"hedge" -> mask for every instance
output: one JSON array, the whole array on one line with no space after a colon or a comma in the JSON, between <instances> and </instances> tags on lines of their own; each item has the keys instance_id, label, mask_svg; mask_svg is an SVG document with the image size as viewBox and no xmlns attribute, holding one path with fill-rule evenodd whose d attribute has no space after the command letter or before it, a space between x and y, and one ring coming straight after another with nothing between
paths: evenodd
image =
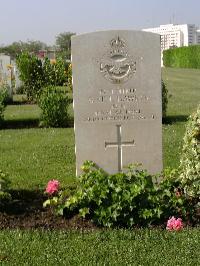
<instances>
[{"instance_id":1,"label":"hedge","mask_svg":"<svg viewBox=\"0 0 200 266\"><path fill-rule=\"evenodd\" d=\"M176 48L171 49L163 51L163 63L165 67L185 68L193 68L200 69L200 45L194 45L192 46Z\"/></svg>"}]
</instances>

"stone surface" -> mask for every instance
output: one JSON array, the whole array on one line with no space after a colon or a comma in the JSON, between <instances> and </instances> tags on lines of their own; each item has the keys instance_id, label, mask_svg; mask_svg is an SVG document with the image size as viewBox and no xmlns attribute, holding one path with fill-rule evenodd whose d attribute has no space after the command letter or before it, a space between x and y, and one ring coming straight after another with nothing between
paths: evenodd
<instances>
[{"instance_id":1,"label":"stone surface","mask_svg":"<svg viewBox=\"0 0 200 266\"><path fill-rule=\"evenodd\" d=\"M11 60L10 56L2 54L0 54L0 86L7 85L8 87L8 93L11 98L12 94L12 90L11 75L11 70L12 72L11 65Z\"/></svg>"},{"instance_id":2,"label":"stone surface","mask_svg":"<svg viewBox=\"0 0 200 266\"><path fill-rule=\"evenodd\" d=\"M123 170L124 167L131 163L142 163L144 168L152 173L156 173L162 170L162 117L160 51L160 36L152 33L136 31L115 31L107 31L90 33L72 37L72 56L73 86L75 129L76 153L76 158L77 174L81 173L80 167L85 160L91 160L108 172L113 173Z\"/></svg>"},{"instance_id":3,"label":"stone surface","mask_svg":"<svg viewBox=\"0 0 200 266\"><path fill-rule=\"evenodd\" d=\"M11 61L10 56L4 55L5 54L0 54L0 82L6 82L10 87L11 85L11 71L9 67L11 65Z\"/></svg>"},{"instance_id":4,"label":"stone surface","mask_svg":"<svg viewBox=\"0 0 200 266\"><path fill-rule=\"evenodd\" d=\"M14 88L16 92L23 84L23 83L20 79L19 77L20 73L17 67L16 62L15 60L12 60L11 63L13 67L13 73L15 80L15 86Z\"/></svg>"}]
</instances>

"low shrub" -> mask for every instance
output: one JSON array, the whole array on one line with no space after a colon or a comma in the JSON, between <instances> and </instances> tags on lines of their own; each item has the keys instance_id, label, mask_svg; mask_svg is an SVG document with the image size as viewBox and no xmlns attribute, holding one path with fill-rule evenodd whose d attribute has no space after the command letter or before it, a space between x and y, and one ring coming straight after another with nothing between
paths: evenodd
<instances>
[{"instance_id":1,"label":"low shrub","mask_svg":"<svg viewBox=\"0 0 200 266\"><path fill-rule=\"evenodd\" d=\"M11 200L11 196L10 193L7 192L8 188L9 188L10 182L7 175L0 170L0 207L4 206L3 205Z\"/></svg>"},{"instance_id":2,"label":"low shrub","mask_svg":"<svg viewBox=\"0 0 200 266\"><path fill-rule=\"evenodd\" d=\"M176 48L170 49L163 51L163 62L165 67L187 68L194 68L199 69L200 67L200 46L198 45L193 45L186 47L187 46L182 47L178 47Z\"/></svg>"},{"instance_id":3,"label":"low shrub","mask_svg":"<svg viewBox=\"0 0 200 266\"><path fill-rule=\"evenodd\" d=\"M87 161L82 168L85 173L78 178L78 187L74 194L65 200L62 194L59 198L53 197L49 204L53 205L57 205L58 211L62 214L64 209L70 212L79 211L80 216L84 217L89 215L95 223L108 227L116 225L127 226L131 226L134 224L139 224L143 220L148 220L149 217L156 216L156 210L152 209L152 200L148 201L149 190L150 192L153 188L152 178L144 171L137 171L134 167L130 166L127 173L120 173L113 175L109 175L101 169L96 166L93 162Z\"/></svg>"},{"instance_id":4,"label":"low shrub","mask_svg":"<svg viewBox=\"0 0 200 266\"><path fill-rule=\"evenodd\" d=\"M83 173L78 179L78 184L77 188L73 194L69 196L65 191L57 192L48 199L43 206L54 206L57 213L70 215L78 212L80 216L92 219L96 224L108 227L118 226L129 227L133 225L144 226L154 224L160 224L167 221L170 216L177 216L185 219L191 219L191 216L188 216L190 209L190 214L195 215L195 211L191 202L187 200L180 185L180 181L176 177L176 173L171 170L159 184L152 180L157 178L149 174L143 170L139 170L136 166L131 165L127 168L127 172L121 172L116 174L110 175L99 168L91 161L86 161L82 167Z\"/></svg>"},{"instance_id":5,"label":"low shrub","mask_svg":"<svg viewBox=\"0 0 200 266\"><path fill-rule=\"evenodd\" d=\"M167 112L168 98L168 91L165 84L163 80L162 81L162 118L165 119L166 117Z\"/></svg>"},{"instance_id":6,"label":"low shrub","mask_svg":"<svg viewBox=\"0 0 200 266\"><path fill-rule=\"evenodd\" d=\"M67 77L66 64L62 58L58 58L54 60L49 60L47 57L43 60L39 59L36 55L28 53L29 52L24 52L19 54L16 61L19 70L20 76L21 81L23 81L24 89L26 93L29 100L37 100L38 96L39 98L43 88L43 87L52 86L61 86L66 85L68 76Z\"/></svg>"},{"instance_id":7,"label":"low shrub","mask_svg":"<svg viewBox=\"0 0 200 266\"><path fill-rule=\"evenodd\" d=\"M191 115L187 124L186 128L186 132L183 141L183 145L182 154L180 162L181 175L180 176L181 182L184 188L186 194L191 197L198 197L200 201L200 105L199 105L196 112Z\"/></svg>"},{"instance_id":8,"label":"low shrub","mask_svg":"<svg viewBox=\"0 0 200 266\"><path fill-rule=\"evenodd\" d=\"M43 72L45 83L46 86L50 85L55 86L61 86L66 85L67 81L67 76L66 65L63 59L62 58L58 58L55 60L50 60L47 58L46 57L43 63Z\"/></svg>"},{"instance_id":9,"label":"low shrub","mask_svg":"<svg viewBox=\"0 0 200 266\"><path fill-rule=\"evenodd\" d=\"M71 93L73 91L72 76L72 66L71 63L68 67L68 72L67 70L68 75L67 84L68 89Z\"/></svg>"},{"instance_id":10,"label":"low shrub","mask_svg":"<svg viewBox=\"0 0 200 266\"><path fill-rule=\"evenodd\" d=\"M45 81L43 73L42 61L34 55L27 52L22 52L24 53L19 54L16 59L17 67L19 71L19 76L21 81L23 82L25 91L29 100L34 100L40 95L42 87L43 86L45 85Z\"/></svg>"},{"instance_id":11,"label":"low shrub","mask_svg":"<svg viewBox=\"0 0 200 266\"><path fill-rule=\"evenodd\" d=\"M171 216L179 217L183 218L184 221L190 224L191 223L197 223L198 219L198 207L197 202L198 202L196 198L188 198L184 192L184 189L182 184L180 180L180 174L179 170L175 169L166 169L163 174L160 184L157 185L157 195L158 199L157 203L160 207L161 211L161 214L160 221L166 221L168 217L173 217Z\"/></svg>"},{"instance_id":12,"label":"low shrub","mask_svg":"<svg viewBox=\"0 0 200 266\"><path fill-rule=\"evenodd\" d=\"M1 88L0 89L0 127L1 129L4 119L4 112L6 105L8 96L7 89L3 87Z\"/></svg>"},{"instance_id":13,"label":"low shrub","mask_svg":"<svg viewBox=\"0 0 200 266\"><path fill-rule=\"evenodd\" d=\"M42 114L40 119L41 123L40 124L41 126L52 127L63 127L67 126L68 122L68 108L70 101L67 95L61 90L57 87L51 86L47 86L49 87L44 88L39 98L38 103L38 104L42 111Z\"/></svg>"},{"instance_id":14,"label":"low shrub","mask_svg":"<svg viewBox=\"0 0 200 266\"><path fill-rule=\"evenodd\" d=\"M23 83L21 86L20 84L20 86L16 88L16 94L22 95L20 94L26 94L26 89Z\"/></svg>"}]
</instances>

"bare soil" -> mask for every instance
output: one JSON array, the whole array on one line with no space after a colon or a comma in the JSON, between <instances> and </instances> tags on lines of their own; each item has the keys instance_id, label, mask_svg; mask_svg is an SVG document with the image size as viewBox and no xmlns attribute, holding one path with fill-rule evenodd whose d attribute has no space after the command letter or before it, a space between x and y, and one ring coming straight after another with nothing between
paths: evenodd
<instances>
[{"instance_id":1,"label":"bare soil","mask_svg":"<svg viewBox=\"0 0 200 266\"><path fill-rule=\"evenodd\" d=\"M12 191L11 194L13 199L12 202L8 203L4 206L0 206L0 229L62 229L84 229L88 230L97 228L91 221L81 218L77 215L72 216L67 218L62 216L55 215L51 208L43 208L43 203L46 199L44 195L39 191L29 192L31 191Z\"/></svg>"}]
</instances>

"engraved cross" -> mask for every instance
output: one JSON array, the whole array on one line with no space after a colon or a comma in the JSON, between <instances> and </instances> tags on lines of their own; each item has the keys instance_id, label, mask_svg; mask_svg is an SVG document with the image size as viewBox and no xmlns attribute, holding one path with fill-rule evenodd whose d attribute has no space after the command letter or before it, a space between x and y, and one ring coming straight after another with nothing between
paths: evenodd
<instances>
[{"instance_id":1,"label":"engraved cross","mask_svg":"<svg viewBox=\"0 0 200 266\"><path fill-rule=\"evenodd\" d=\"M121 172L123 167L123 162L122 151L122 147L130 146L134 146L134 140L130 141L122 141L122 126L120 125L116 125L117 129L117 142L105 142L105 148L110 148L114 147L113 148L117 147L118 153L118 171Z\"/></svg>"}]
</instances>

